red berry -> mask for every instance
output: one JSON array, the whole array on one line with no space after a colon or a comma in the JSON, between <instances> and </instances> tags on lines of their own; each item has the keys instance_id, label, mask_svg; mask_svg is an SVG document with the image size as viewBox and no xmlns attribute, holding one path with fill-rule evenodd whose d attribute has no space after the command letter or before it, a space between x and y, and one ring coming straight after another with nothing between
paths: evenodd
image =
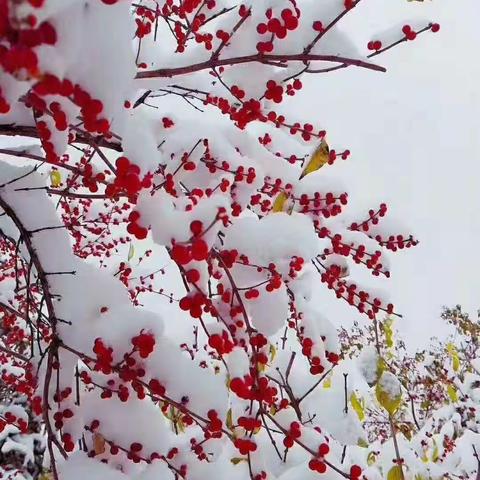
<instances>
[{"instance_id":1,"label":"red berry","mask_svg":"<svg viewBox=\"0 0 480 480\"><path fill-rule=\"evenodd\" d=\"M188 264L191 260L192 256L188 247L182 245L176 244L172 247L171 253L172 259L180 265L184 265Z\"/></svg>"},{"instance_id":2,"label":"red berry","mask_svg":"<svg viewBox=\"0 0 480 480\"><path fill-rule=\"evenodd\" d=\"M200 235L203 229L203 224L202 222L198 220L195 220L190 223L190 229L192 233L196 236Z\"/></svg>"},{"instance_id":3,"label":"red berry","mask_svg":"<svg viewBox=\"0 0 480 480\"><path fill-rule=\"evenodd\" d=\"M200 274L198 270L197 269L193 269L186 272L186 278L189 283L197 283L200 279Z\"/></svg>"},{"instance_id":4,"label":"red berry","mask_svg":"<svg viewBox=\"0 0 480 480\"><path fill-rule=\"evenodd\" d=\"M355 479L359 477L362 473L362 469L357 465L352 465L350 469L350 475L352 479Z\"/></svg>"},{"instance_id":5,"label":"red berry","mask_svg":"<svg viewBox=\"0 0 480 480\"><path fill-rule=\"evenodd\" d=\"M208 245L205 241L201 239L196 239L192 244L191 251L193 259L199 261L204 260L208 257L209 251Z\"/></svg>"},{"instance_id":6,"label":"red berry","mask_svg":"<svg viewBox=\"0 0 480 480\"><path fill-rule=\"evenodd\" d=\"M323 443L319 446L318 453L319 451L319 455L324 456L328 454L330 450L330 448L328 444L327 443Z\"/></svg>"}]
</instances>

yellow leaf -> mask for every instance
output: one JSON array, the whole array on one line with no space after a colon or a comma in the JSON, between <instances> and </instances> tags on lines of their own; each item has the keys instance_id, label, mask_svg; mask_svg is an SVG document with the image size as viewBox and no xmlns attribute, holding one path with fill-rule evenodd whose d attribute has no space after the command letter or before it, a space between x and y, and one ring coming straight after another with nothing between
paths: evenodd
<instances>
[{"instance_id":1,"label":"yellow leaf","mask_svg":"<svg viewBox=\"0 0 480 480\"><path fill-rule=\"evenodd\" d=\"M324 139L322 139L320 144L311 156L303 170L299 178L300 180L309 174L320 169L322 167L329 161L329 149L328 145ZM286 211L286 204L289 197L285 192L280 192L274 200L271 212L274 213L282 212ZM286 213L291 214L293 210L293 204Z\"/></svg>"},{"instance_id":2,"label":"yellow leaf","mask_svg":"<svg viewBox=\"0 0 480 480\"><path fill-rule=\"evenodd\" d=\"M229 410L228 408L226 419L226 425L229 430L232 430L233 426L232 411L231 407Z\"/></svg>"},{"instance_id":3,"label":"yellow leaf","mask_svg":"<svg viewBox=\"0 0 480 480\"><path fill-rule=\"evenodd\" d=\"M357 445L362 448L368 448L369 446L369 445L364 439L360 438L359 438L357 442Z\"/></svg>"},{"instance_id":4,"label":"yellow leaf","mask_svg":"<svg viewBox=\"0 0 480 480\"><path fill-rule=\"evenodd\" d=\"M332 374L330 373L323 383L323 387L324 389L328 389L331 388L332 378Z\"/></svg>"},{"instance_id":5,"label":"yellow leaf","mask_svg":"<svg viewBox=\"0 0 480 480\"><path fill-rule=\"evenodd\" d=\"M428 463L430 462L429 453L429 449L428 445L424 445L422 448L423 453L422 454L421 459L423 463Z\"/></svg>"},{"instance_id":6,"label":"yellow leaf","mask_svg":"<svg viewBox=\"0 0 480 480\"><path fill-rule=\"evenodd\" d=\"M393 334L393 330L392 326L394 321L390 318L384 322L383 327L385 335L385 339L387 348L392 348L394 345Z\"/></svg>"},{"instance_id":7,"label":"yellow leaf","mask_svg":"<svg viewBox=\"0 0 480 480\"><path fill-rule=\"evenodd\" d=\"M385 361L382 357L379 357L377 363L377 368L376 372L377 378L376 382L380 378L387 367Z\"/></svg>"},{"instance_id":8,"label":"yellow leaf","mask_svg":"<svg viewBox=\"0 0 480 480\"><path fill-rule=\"evenodd\" d=\"M387 475L387 480L404 480L404 478L402 468L398 465L394 465L389 471Z\"/></svg>"},{"instance_id":9,"label":"yellow leaf","mask_svg":"<svg viewBox=\"0 0 480 480\"><path fill-rule=\"evenodd\" d=\"M402 402L402 395L400 383L396 377L391 372L383 372L376 386L376 397L381 406L388 412L390 416L393 416L400 406Z\"/></svg>"},{"instance_id":10,"label":"yellow leaf","mask_svg":"<svg viewBox=\"0 0 480 480\"><path fill-rule=\"evenodd\" d=\"M50 175L51 186L54 188L58 188L61 184L62 182L61 173L57 170L51 170Z\"/></svg>"},{"instance_id":11,"label":"yellow leaf","mask_svg":"<svg viewBox=\"0 0 480 480\"><path fill-rule=\"evenodd\" d=\"M304 178L305 176L318 170L324 166L328 162L329 158L329 148L327 142L323 138L320 144L315 150L307 164L304 168L300 177L300 179Z\"/></svg>"},{"instance_id":12,"label":"yellow leaf","mask_svg":"<svg viewBox=\"0 0 480 480\"><path fill-rule=\"evenodd\" d=\"M270 346L270 360L271 362L275 359L277 351L274 345L272 343Z\"/></svg>"},{"instance_id":13,"label":"yellow leaf","mask_svg":"<svg viewBox=\"0 0 480 480\"><path fill-rule=\"evenodd\" d=\"M128 255L128 261L130 261L133 257L135 253L135 249L133 243L130 243Z\"/></svg>"},{"instance_id":14,"label":"yellow leaf","mask_svg":"<svg viewBox=\"0 0 480 480\"><path fill-rule=\"evenodd\" d=\"M434 448L432 454L432 462L436 463L435 462L439 459L439 449L437 444L435 440L433 438Z\"/></svg>"},{"instance_id":15,"label":"yellow leaf","mask_svg":"<svg viewBox=\"0 0 480 480\"><path fill-rule=\"evenodd\" d=\"M350 402L353 409L356 413L358 417L362 423L365 418L365 414L364 410L363 401L358 398L355 393L353 391L350 397Z\"/></svg>"},{"instance_id":16,"label":"yellow leaf","mask_svg":"<svg viewBox=\"0 0 480 480\"><path fill-rule=\"evenodd\" d=\"M274 201L271 212L276 213L284 211L284 207L286 202L288 198L287 194L283 192L280 192Z\"/></svg>"},{"instance_id":17,"label":"yellow leaf","mask_svg":"<svg viewBox=\"0 0 480 480\"><path fill-rule=\"evenodd\" d=\"M231 463L235 465L239 464L239 463L248 461L247 458L239 457L235 457L230 459Z\"/></svg>"},{"instance_id":18,"label":"yellow leaf","mask_svg":"<svg viewBox=\"0 0 480 480\"><path fill-rule=\"evenodd\" d=\"M426 401L422 401L420 405L421 409L426 410L428 410L431 404L431 402L427 400Z\"/></svg>"},{"instance_id":19,"label":"yellow leaf","mask_svg":"<svg viewBox=\"0 0 480 480\"><path fill-rule=\"evenodd\" d=\"M178 430L180 433L184 433L186 429L185 425L181 417L182 416L179 416L176 421L176 425Z\"/></svg>"},{"instance_id":20,"label":"yellow leaf","mask_svg":"<svg viewBox=\"0 0 480 480\"><path fill-rule=\"evenodd\" d=\"M458 398L457 391L454 385L450 384L447 387L447 393L452 403L454 403L458 401Z\"/></svg>"},{"instance_id":21,"label":"yellow leaf","mask_svg":"<svg viewBox=\"0 0 480 480\"><path fill-rule=\"evenodd\" d=\"M370 466L371 466L376 463L376 455L373 451L369 453L367 457L367 465Z\"/></svg>"},{"instance_id":22,"label":"yellow leaf","mask_svg":"<svg viewBox=\"0 0 480 480\"><path fill-rule=\"evenodd\" d=\"M458 371L460 367L460 360L458 355L458 351L453 343L449 343L446 347L447 352L452 360L452 363L454 371Z\"/></svg>"}]
</instances>

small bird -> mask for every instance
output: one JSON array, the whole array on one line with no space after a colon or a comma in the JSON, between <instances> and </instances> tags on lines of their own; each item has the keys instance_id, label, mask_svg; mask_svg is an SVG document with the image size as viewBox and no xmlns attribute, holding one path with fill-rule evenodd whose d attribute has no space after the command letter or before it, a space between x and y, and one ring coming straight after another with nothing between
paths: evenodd
<instances>
[{"instance_id":1,"label":"small bird","mask_svg":"<svg viewBox=\"0 0 480 480\"><path fill-rule=\"evenodd\" d=\"M322 167L327 163L328 163L330 150L328 145L324 138L320 143L311 156L308 162L304 168L299 178L299 180L303 179L305 176L318 170ZM280 192L275 199L271 210L273 213L280 212L284 211L285 204L288 199L288 195L284 192ZM291 208L289 212L291 214Z\"/></svg>"}]
</instances>

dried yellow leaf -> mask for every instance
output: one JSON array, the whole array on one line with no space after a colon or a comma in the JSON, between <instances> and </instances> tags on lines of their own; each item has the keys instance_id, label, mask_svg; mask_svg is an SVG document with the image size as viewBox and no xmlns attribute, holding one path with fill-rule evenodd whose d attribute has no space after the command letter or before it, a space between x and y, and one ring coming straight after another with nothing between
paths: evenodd
<instances>
[{"instance_id":1,"label":"dried yellow leaf","mask_svg":"<svg viewBox=\"0 0 480 480\"><path fill-rule=\"evenodd\" d=\"M356 413L358 417L362 423L365 418L365 413L364 409L363 400L358 398L354 391L351 395L350 398L350 403L353 409Z\"/></svg>"},{"instance_id":2,"label":"dried yellow leaf","mask_svg":"<svg viewBox=\"0 0 480 480\"><path fill-rule=\"evenodd\" d=\"M54 188L58 188L61 184L62 182L61 173L57 170L51 170L50 175L51 186Z\"/></svg>"},{"instance_id":3,"label":"dried yellow leaf","mask_svg":"<svg viewBox=\"0 0 480 480\"><path fill-rule=\"evenodd\" d=\"M318 170L324 166L328 162L329 158L329 147L325 139L322 139L320 144L315 150L307 164L304 168L300 177L300 179L304 178L305 176Z\"/></svg>"},{"instance_id":4,"label":"dried yellow leaf","mask_svg":"<svg viewBox=\"0 0 480 480\"><path fill-rule=\"evenodd\" d=\"M447 393L452 403L454 403L458 401L458 398L457 391L454 385L453 384L449 384L447 387Z\"/></svg>"},{"instance_id":5,"label":"dried yellow leaf","mask_svg":"<svg viewBox=\"0 0 480 480\"><path fill-rule=\"evenodd\" d=\"M389 471L387 475L387 480L404 480L404 478L402 468L398 465L394 465Z\"/></svg>"},{"instance_id":6,"label":"dried yellow leaf","mask_svg":"<svg viewBox=\"0 0 480 480\"><path fill-rule=\"evenodd\" d=\"M274 213L283 212L285 204L288 198L288 197L284 192L280 192L274 201L271 212Z\"/></svg>"},{"instance_id":7,"label":"dried yellow leaf","mask_svg":"<svg viewBox=\"0 0 480 480\"><path fill-rule=\"evenodd\" d=\"M93 436L93 442L94 450L96 455L102 454L104 453L106 449L105 444L106 443L104 438L101 434L97 433L96 432Z\"/></svg>"}]
</instances>

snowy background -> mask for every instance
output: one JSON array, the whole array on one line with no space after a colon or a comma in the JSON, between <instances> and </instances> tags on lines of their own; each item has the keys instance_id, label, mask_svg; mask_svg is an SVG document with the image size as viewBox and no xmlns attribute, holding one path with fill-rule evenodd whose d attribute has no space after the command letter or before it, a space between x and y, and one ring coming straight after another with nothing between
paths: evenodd
<instances>
[{"instance_id":1,"label":"snowy background","mask_svg":"<svg viewBox=\"0 0 480 480\"><path fill-rule=\"evenodd\" d=\"M412 348L423 346L431 335L444 335L446 330L439 316L442 305L460 304L474 316L480 304L480 284L477 277L480 264L480 193L478 188L480 139L480 63L478 59L480 4L477 0L440 0L408 3L402 0L370 0L344 20L342 28L354 33L353 38L365 45L372 38L362 37L369 32L379 32L384 25L398 24L399 19L437 21L442 25L439 34L424 34L414 42L401 46L377 58L377 62L389 69L386 74L371 72L353 68L320 76L305 77L306 88L301 96L288 105L293 111L320 122L327 129L329 143L352 149L352 157L338 172L346 181L353 205L359 201L373 207L385 199L392 213L415 233L420 243L415 249L391 256L392 277L386 284L392 299L404 318L396 323ZM318 291L319 299L330 319L338 325L361 317L347 305L332 300L332 294L321 287Z\"/></svg>"}]
</instances>

